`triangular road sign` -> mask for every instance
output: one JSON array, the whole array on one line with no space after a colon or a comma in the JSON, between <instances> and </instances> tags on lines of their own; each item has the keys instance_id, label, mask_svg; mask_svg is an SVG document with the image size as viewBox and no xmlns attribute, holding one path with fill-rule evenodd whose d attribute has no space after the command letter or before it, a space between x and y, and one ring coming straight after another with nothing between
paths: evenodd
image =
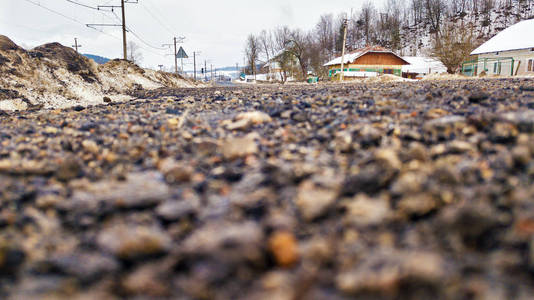
<instances>
[{"instance_id":1,"label":"triangular road sign","mask_svg":"<svg viewBox=\"0 0 534 300\"><path fill-rule=\"evenodd\" d=\"M177 54L176 55L177 58L186 58L187 60L188 56L185 51L181 46Z\"/></svg>"}]
</instances>

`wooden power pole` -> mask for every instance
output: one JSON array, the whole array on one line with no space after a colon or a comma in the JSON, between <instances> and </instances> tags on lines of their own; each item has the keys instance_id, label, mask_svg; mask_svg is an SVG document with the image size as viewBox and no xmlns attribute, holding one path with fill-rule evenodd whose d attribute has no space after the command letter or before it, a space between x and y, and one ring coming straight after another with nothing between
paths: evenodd
<instances>
[{"instance_id":1,"label":"wooden power pole","mask_svg":"<svg viewBox=\"0 0 534 300\"><path fill-rule=\"evenodd\" d=\"M346 43L347 31L348 23L348 19L344 19L343 24L344 28L343 39L342 53L341 60L341 66L340 81L343 81L344 79L344 60Z\"/></svg>"},{"instance_id":2,"label":"wooden power pole","mask_svg":"<svg viewBox=\"0 0 534 300\"><path fill-rule=\"evenodd\" d=\"M177 55L176 56L177 52L177 39L178 38L174 37L174 52L175 68L175 73L178 74L178 70Z\"/></svg>"},{"instance_id":3,"label":"wooden power pole","mask_svg":"<svg viewBox=\"0 0 534 300\"><path fill-rule=\"evenodd\" d=\"M207 81L207 62L205 59L204 73L205 77L205 81Z\"/></svg>"},{"instance_id":4,"label":"wooden power pole","mask_svg":"<svg viewBox=\"0 0 534 300\"><path fill-rule=\"evenodd\" d=\"M127 60L127 44L126 29L125 10L125 1L123 0L121 0L122 19L122 23L123 39L123 52L124 60Z\"/></svg>"},{"instance_id":5,"label":"wooden power pole","mask_svg":"<svg viewBox=\"0 0 534 300\"><path fill-rule=\"evenodd\" d=\"M75 44L71 47L75 48L76 52L80 52L77 50L83 46L81 45L79 45L76 37L75 39Z\"/></svg>"},{"instance_id":6,"label":"wooden power pole","mask_svg":"<svg viewBox=\"0 0 534 300\"><path fill-rule=\"evenodd\" d=\"M196 68L196 55L199 53L197 52L193 52L194 60L194 80L196 81L197 78L196 77L197 73Z\"/></svg>"},{"instance_id":7,"label":"wooden power pole","mask_svg":"<svg viewBox=\"0 0 534 300\"><path fill-rule=\"evenodd\" d=\"M183 42L185 39L185 37L174 37L173 40L173 44L164 44L161 46L170 46L168 47L174 46L174 52L173 54L175 62L175 73L178 74L178 62L177 53L178 55L177 44L179 43L183 43ZM183 59L182 61L182 73L183 71Z\"/></svg>"},{"instance_id":8,"label":"wooden power pole","mask_svg":"<svg viewBox=\"0 0 534 300\"><path fill-rule=\"evenodd\" d=\"M122 19L122 24L118 25L119 24L86 24L86 26L93 28L93 27L102 26L111 26L122 27L123 52L123 56L124 60L128 60L127 51L127 38L126 34L127 30L126 21L125 4L138 4L138 0L136 0L134 3L133 0L121 0L121 5L119 6L107 5L97 6L98 11L99 10L103 8L106 9L110 9L112 13L116 7L121 9Z\"/></svg>"}]
</instances>

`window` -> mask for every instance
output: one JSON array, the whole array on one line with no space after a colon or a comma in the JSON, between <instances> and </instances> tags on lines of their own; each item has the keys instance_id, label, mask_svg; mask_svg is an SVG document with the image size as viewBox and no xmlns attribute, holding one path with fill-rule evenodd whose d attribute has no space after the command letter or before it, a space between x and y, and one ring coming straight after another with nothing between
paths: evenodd
<instances>
[{"instance_id":1,"label":"window","mask_svg":"<svg viewBox=\"0 0 534 300\"><path fill-rule=\"evenodd\" d=\"M496 52L495 55L497 56L501 53L498 52Z\"/></svg>"},{"instance_id":2,"label":"window","mask_svg":"<svg viewBox=\"0 0 534 300\"><path fill-rule=\"evenodd\" d=\"M501 72L501 62L495 62L494 64L493 73L496 74L500 74Z\"/></svg>"},{"instance_id":3,"label":"window","mask_svg":"<svg viewBox=\"0 0 534 300\"><path fill-rule=\"evenodd\" d=\"M530 59L529 61L528 59L528 64L527 71L529 72L533 72L534 70L534 59Z\"/></svg>"}]
</instances>

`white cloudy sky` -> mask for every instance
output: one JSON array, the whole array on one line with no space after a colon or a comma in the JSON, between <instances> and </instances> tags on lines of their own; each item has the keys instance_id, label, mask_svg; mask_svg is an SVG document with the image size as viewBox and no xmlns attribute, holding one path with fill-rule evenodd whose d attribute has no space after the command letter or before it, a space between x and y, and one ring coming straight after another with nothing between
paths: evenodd
<instances>
[{"instance_id":1,"label":"white cloudy sky","mask_svg":"<svg viewBox=\"0 0 534 300\"><path fill-rule=\"evenodd\" d=\"M173 0L139 0L139 4L127 4L127 25L142 39L151 46L158 47L165 43L171 43L173 35L186 37L183 47L192 58L192 51L201 51L200 61L206 60L215 67L232 66L238 63L243 65L243 50L246 37L251 33L258 33L263 29L269 29L283 25L301 28L307 30L313 28L321 14L350 12L351 8L358 9L365 0L191 0L187 1ZM104 13L79 6L64 0L0 0L0 34L5 35L21 46L28 48L50 42L58 42L71 47L76 36L82 45L81 52L116 58L122 56L121 29L110 27L103 28L104 34L86 27L82 24L91 23L118 23L116 17L111 13ZM165 56L173 51L152 49L128 33L128 37L143 47L143 66L154 68L159 65L173 66L174 62L171 56ZM120 5L120 0L71 0L88 6L107 5ZM374 6L380 6L384 0L373 0ZM191 68L192 59L185 66L186 70ZM61 16L46 9L50 9L65 15ZM120 8L115 13L120 17Z\"/></svg>"}]
</instances>

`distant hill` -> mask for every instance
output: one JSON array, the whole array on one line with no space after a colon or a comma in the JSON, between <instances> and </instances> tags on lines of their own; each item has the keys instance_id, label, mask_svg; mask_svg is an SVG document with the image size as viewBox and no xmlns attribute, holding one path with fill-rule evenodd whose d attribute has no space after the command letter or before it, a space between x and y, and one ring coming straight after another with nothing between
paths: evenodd
<instances>
[{"instance_id":1,"label":"distant hill","mask_svg":"<svg viewBox=\"0 0 534 300\"><path fill-rule=\"evenodd\" d=\"M89 54L84 54L82 55L93 60L98 64L104 64L111 60L110 59L103 57L95 55Z\"/></svg>"},{"instance_id":2,"label":"distant hill","mask_svg":"<svg viewBox=\"0 0 534 300\"><path fill-rule=\"evenodd\" d=\"M238 69L234 66L228 66L230 67L217 68L216 71L237 71L241 69L243 67L239 67L239 69Z\"/></svg>"}]
</instances>

